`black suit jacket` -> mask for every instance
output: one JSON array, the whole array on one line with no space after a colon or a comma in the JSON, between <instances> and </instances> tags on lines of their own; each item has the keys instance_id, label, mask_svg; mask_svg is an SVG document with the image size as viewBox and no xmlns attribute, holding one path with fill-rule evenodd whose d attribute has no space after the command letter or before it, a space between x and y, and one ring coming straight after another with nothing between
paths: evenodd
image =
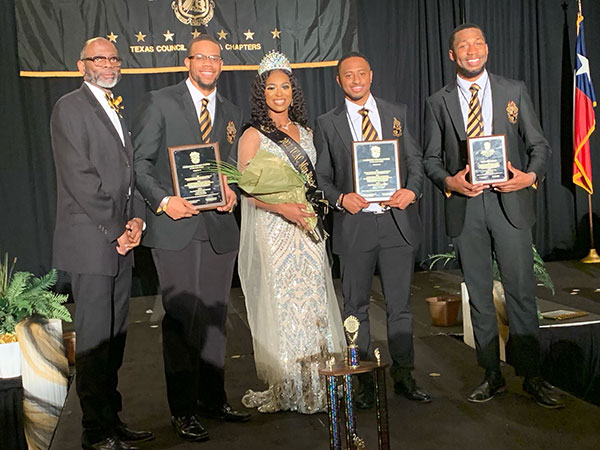
<instances>
[{"instance_id":1,"label":"black suit jacket","mask_svg":"<svg viewBox=\"0 0 600 450\"><path fill-rule=\"evenodd\" d=\"M124 145L104 109L87 86L83 84L81 88L62 97L55 105L51 119L51 137L57 175L57 212L53 248L53 265L58 269L70 272L111 276L116 275L118 267L117 238L124 232L127 221L134 216L139 216L139 204L134 212L134 178L132 157L133 153L131 142L126 124L121 120L125 141ZM124 263L131 264L133 252L129 252L124 259Z\"/></svg>"},{"instance_id":2,"label":"black suit jacket","mask_svg":"<svg viewBox=\"0 0 600 450\"><path fill-rule=\"evenodd\" d=\"M316 168L319 187L323 190L330 204L335 205L341 193L354 192L351 149L353 140L346 112L345 103L317 118L315 134L315 145L318 153ZM412 190L418 199L421 195L422 182L424 177L421 151L409 132L406 119L407 111L406 105L387 102L379 98L375 98L381 121L383 140L398 139L399 149L402 187ZM370 251L377 245L376 235L371 228L367 215L363 213L351 214L334 210L333 217L333 253L342 254L349 251ZM413 246L419 246L421 235L421 224L418 212L418 201L403 210L392 208L392 214L404 238ZM394 136L394 118L401 123L401 136Z\"/></svg>"},{"instance_id":3,"label":"black suit jacket","mask_svg":"<svg viewBox=\"0 0 600 450\"><path fill-rule=\"evenodd\" d=\"M134 145L134 162L137 186L150 210L146 214L147 228L142 243L150 247L172 250L180 250L187 246L195 234L199 225L205 227L213 249L219 254L237 250L239 243L239 229L233 214L205 210L196 216L175 221L165 214L155 214L163 197L174 195L168 152L170 146L201 144L200 126L192 98L185 81L148 94L137 115L132 128L132 134ZM235 150L241 124L242 114L239 108L217 93L215 115L212 123L211 142L218 141L221 159L235 164L236 158ZM228 139L227 128L236 130L235 140Z\"/></svg>"},{"instance_id":4,"label":"black suit jacket","mask_svg":"<svg viewBox=\"0 0 600 450\"><path fill-rule=\"evenodd\" d=\"M550 151L549 145L543 135L539 121L523 82L508 79L489 73L490 86L492 91L493 115L493 123L492 134L506 134L507 157L514 167L525 172L535 172L539 181L543 180ZM455 80L427 99L425 111L425 148L424 165L427 174L444 193L445 189L444 179L455 174L467 165L466 133L459 102L457 82ZM511 224L519 229L530 228L535 222L535 188L530 187L521 190L500 195L504 213ZM463 227L467 197L453 193L445 201L446 233L452 237L460 236ZM515 123L510 122L507 107L512 100L518 109L518 114Z\"/></svg>"}]
</instances>

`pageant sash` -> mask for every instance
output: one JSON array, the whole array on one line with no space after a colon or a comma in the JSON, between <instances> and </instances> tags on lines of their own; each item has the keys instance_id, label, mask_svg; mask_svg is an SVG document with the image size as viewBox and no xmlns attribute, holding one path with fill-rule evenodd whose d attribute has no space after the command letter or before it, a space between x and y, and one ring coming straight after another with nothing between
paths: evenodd
<instances>
[{"instance_id":1,"label":"pageant sash","mask_svg":"<svg viewBox=\"0 0 600 450\"><path fill-rule=\"evenodd\" d=\"M290 161L294 169L305 176L307 188L307 199L313 207L318 217L318 223L316 228L322 239L326 239L327 235L324 229L323 221L329 210L329 203L325 197L324 192L318 189L315 169L306 152L296 141L280 130L276 129L272 130L255 123L250 124L256 128L267 137L280 146Z\"/></svg>"}]
</instances>

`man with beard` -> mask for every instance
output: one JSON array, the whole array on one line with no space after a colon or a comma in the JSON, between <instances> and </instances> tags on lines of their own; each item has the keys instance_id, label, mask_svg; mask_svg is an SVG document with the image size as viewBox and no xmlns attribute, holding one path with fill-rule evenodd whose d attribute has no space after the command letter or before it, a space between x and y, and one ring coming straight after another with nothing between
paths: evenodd
<instances>
[{"instance_id":1,"label":"man with beard","mask_svg":"<svg viewBox=\"0 0 600 450\"><path fill-rule=\"evenodd\" d=\"M165 316L162 321L164 366L172 425L181 438L192 441L208 440L208 434L197 419L197 414L227 421L246 421L250 415L233 410L227 402L224 388L225 327L227 305L239 240L239 230L232 211L236 203L236 194L225 184L226 205L213 210L198 211L190 202L174 194L167 147L218 142L222 160L235 162L235 142L242 118L241 110L216 92L216 84L223 65L218 42L207 34L190 40L185 63L190 75L184 82L148 94L140 109L133 126L134 158L137 186L149 207L147 232L142 243L151 248L160 283Z\"/></svg>"},{"instance_id":2,"label":"man with beard","mask_svg":"<svg viewBox=\"0 0 600 450\"><path fill-rule=\"evenodd\" d=\"M84 449L137 449L125 442L149 440L153 433L130 430L118 417L121 410L121 396L117 389L119 369L123 360L130 293L133 254L129 251L139 244L144 221L138 216L145 211L142 201L134 203L133 149L127 129L111 91L120 79L121 60L114 45L100 36L85 42L77 66L84 78L83 87L62 97L55 105L51 120L51 134L57 177L57 213L53 249L53 266L70 273L76 307L75 326L77 336L76 385L83 415L82 445Z\"/></svg>"},{"instance_id":3,"label":"man with beard","mask_svg":"<svg viewBox=\"0 0 600 450\"><path fill-rule=\"evenodd\" d=\"M457 78L427 100L425 118L425 150L424 165L427 174L445 195L446 233L452 237L468 288L478 363L485 369L485 379L467 398L473 402L486 402L505 389L505 381L500 370L498 328L492 293L494 255L498 264L505 294L510 331L506 354L517 374L525 377L523 387L541 407L554 408L565 406L552 389L540 376L540 366L537 313L535 295L531 230L536 218L534 200L537 183L542 181L550 151L524 84L488 73L485 67L489 50L480 26L463 23L452 32L449 42L449 57L456 64ZM467 163L466 137L487 136L505 134L510 180L489 185L472 185L467 178L470 168Z\"/></svg>"},{"instance_id":4,"label":"man with beard","mask_svg":"<svg viewBox=\"0 0 600 450\"><path fill-rule=\"evenodd\" d=\"M317 150L317 172L318 184L331 204L337 206L334 212L332 241L334 254L339 254L344 302L344 317L356 316L360 323L357 344L360 350L360 359L373 359L369 320L369 309L372 284L376 265L379 269L386 304L388 344L393 363L391 369L395 392L413 401L426 403L431 400L429 394L419 387L413 377L414 355L410 293L416 252L420 243L421 224L417 204L424 176L421 151L407 129L407 105L391 103L371 95L370 89L373 73L366 57L358 52L350 52L339 60L337 80L345 95L344 103L318 118L315 133L315 146ZM393 193L390 199L381 203L369 203L353 189L352 141L381 140L395 139L398 143L402 187ZM360 409L370 408L374 402L374 388L372 376L359 376L360 388L355 402Z\"/></svg>"}]
</instances>

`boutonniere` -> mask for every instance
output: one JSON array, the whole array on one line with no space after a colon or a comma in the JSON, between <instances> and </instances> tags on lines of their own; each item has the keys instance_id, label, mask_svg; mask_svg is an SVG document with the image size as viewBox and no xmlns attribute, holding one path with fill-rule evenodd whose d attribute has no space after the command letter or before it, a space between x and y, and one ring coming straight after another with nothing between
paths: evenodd
<instances>
[{"instance_id":1,"label":"boutonniere","mask_svg":"<svg viewBox=\"0 0 600 450\"><path fill-rule=\"evenodd\" d=\"M508 119L510 123L514 124L517 122L519 109L518 108L514 101L510 100L512 101L509 101L506 108Z\"/></svg>"},{"instance_id":2,"label":"boutonniere","mask_svg":"<svg viewBox=\"0 0 600 450\"><path fill-rule=\"evenodd\" d=\"M232 144L236 138L237 130L233 121L229 121L226 129L227 135L227 139L230 144Z\"/></svg>"},{"instance_id":3,"label":"boutonniere","mask_svg":"<svg viewBox=\"0 0 600 450\"><path fill-rule=\"evenodd\" d=\"M399 137L402 136L402 125L400 121L395 117L393 119L393 134L395 137Z\"/></svg>"},{"instance_id":4,"label":"boutonniere","mask_svg":"<svg viewBox=\"0 0 600 450\"><path fill-rule=\"evenodd\" d=\"M119 96L115 98L111 95L108 93L106 93L105 96L110 107L118 114L120 118L122 118L121 111L124 110L124 105L123 107L122 102L123 100L121 96Z\"/></svg>"}]
</instances>

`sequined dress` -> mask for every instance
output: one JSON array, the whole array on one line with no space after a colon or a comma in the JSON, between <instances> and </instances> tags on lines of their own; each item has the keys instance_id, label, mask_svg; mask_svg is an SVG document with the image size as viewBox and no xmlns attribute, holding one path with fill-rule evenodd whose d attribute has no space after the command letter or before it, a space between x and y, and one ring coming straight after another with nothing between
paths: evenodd
<instances>
[{"instance_id":1,"label":"sequined dress","mask_svg":"<svg viewBox=\"0 0 600 450\"><path fill-rule=\"evenodd\" d=\"M243 198L240 250L238 268L247 308L248 318L253 339L255 361L258 377L269 385L264 392L247 391L241 402L247 407L257 407L260 412L287 410L310 414L327 409L325 383L318 371L333 354L340 360L345 344L340 313L334 289L324 242L315 243L301 228L287 221L281 216L256 207L247 198ZM300 126L300 144L314 164L316 156L311 133ZM287 156L279 146L261 133L261 148L277 156L289 164Z\"/></svg>"}]
</instances>

